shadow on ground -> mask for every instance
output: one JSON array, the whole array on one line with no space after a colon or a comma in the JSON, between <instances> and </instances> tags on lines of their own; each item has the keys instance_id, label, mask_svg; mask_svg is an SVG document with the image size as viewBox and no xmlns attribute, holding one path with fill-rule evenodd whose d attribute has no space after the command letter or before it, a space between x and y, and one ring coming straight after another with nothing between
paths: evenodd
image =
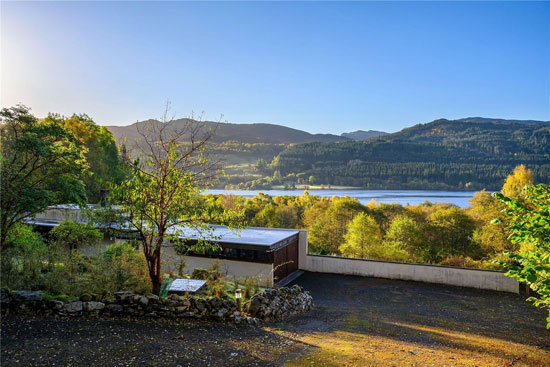
<instances>
[{"instance_id":1,"label":"shadow on ground","mask_svg":"<svg viewBox=\"0 0 550 367\"><path fill-rule=\"evenodd\" d=\"M316 306L312 312L277 323L258 327L243 327L187 320L178 321L109 320L3 317L1 327L1 366L109 366L407 366L550 366L549 332L545 330L545 313L529 304L519 295L421 283L315 273L306 273L294 282L312 292Z\"/></svg>"},{"instance_id":2,"label":"shadow on ground","mask_svg":"<svg viewBox=\"0 0 550 367\"><path fill-rule=\"evenodd\" d=\"M306 351L289 365L348 365L365 366L390 365L508 366L550 366L550 335L545 328L545 311L535 308L518 295L422 283L315 273L306 273L294 282L312 292L316 306L312 313L277 325L279 329L294 335L296 340L315 346L316 350Z\"/></svg>"}]
</instances>

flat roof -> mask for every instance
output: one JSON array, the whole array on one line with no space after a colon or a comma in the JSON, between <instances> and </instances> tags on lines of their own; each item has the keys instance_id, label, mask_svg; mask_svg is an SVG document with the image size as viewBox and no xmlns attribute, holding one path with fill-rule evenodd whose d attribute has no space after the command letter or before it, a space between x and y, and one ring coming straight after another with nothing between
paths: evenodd
<instances>
[{"instance_id":1,"label":"flat roof","mask_svg":"<svg viewBox=\"0 0 550 367\"><path fill-rule=\"evenodd\" d=\"M201 240L226 244L243 245L247 245L253 247L258 247L265 250L271 250L288 239L299 234L299 230L293 229L268 228L260 227L246 227L242 229L229 229L228 227L219 225L210 225L208 230L191 228L192 227L179 227L173 231L181 231L181 238L198 241Z\"/></svg>"},{"instance_id":2,"label":"flat roof","mask_svg":"<svg viewBox=\"0 0 550 367\"><path fill-rule=\"evenodd\" d=\"M208 241L222 244L235 245L234 247L267 250L273 250L285 246L289 243L288 239L299 234L299 230L293 229L270 228L258 227L246 227L242 229L231 229L226 226L218 225L209 225L208 229L198 228L194 228L190 226L180 226L170 228L169 233L173 234L178 233L180 238L195 241ZM26 219L25 223L39 226L54 227L58 225L61 221L42 219Z\"/></svg>"}]
</instances>

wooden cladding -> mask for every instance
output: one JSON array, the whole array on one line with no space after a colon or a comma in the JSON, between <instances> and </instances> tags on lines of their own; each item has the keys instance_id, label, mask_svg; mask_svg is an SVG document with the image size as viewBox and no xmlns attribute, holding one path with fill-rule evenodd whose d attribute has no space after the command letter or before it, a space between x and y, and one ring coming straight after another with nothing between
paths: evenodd
<instances>
[{"instance_id":1,"label":"wooden cladding","mask_svg":"<svg viewBox=\"0 0 550 367\"><path fill-rule=\"evenodd\" d=\"M276 283L289 275L298 269L298 240L297 235L293 241L284 247L277 250L273 252L274 279L274 283Z\"/></svg>"}]
</instances>

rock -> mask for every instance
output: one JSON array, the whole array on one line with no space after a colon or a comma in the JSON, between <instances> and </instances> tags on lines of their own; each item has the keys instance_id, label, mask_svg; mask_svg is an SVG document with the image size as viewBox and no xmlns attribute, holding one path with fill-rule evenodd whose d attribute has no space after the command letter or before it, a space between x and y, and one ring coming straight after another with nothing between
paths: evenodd
<instances>
[{"instance_id":1,"label":"rock","mask_svg":"<svg viewBox=\"0 0 550 367\"><path fill-rule=\"evenodd\" d=\"M216 314L216 317L220 318L224 318L229 311L225 308L221 308Z\"/></svg>"},{"instance_id":2,"label":"rock","mask_svg":"<svg viewBox=\"0 0 550 367\"><path fill-rule=\"evenodd\" d=\"M97 311L101 310L105 308L105 304L101 302L91 301L87 302L86 301L83 305L84 310L90 312Z\"/></svg>"},{"instance_id":3,"label":"rock","mask_svg":"<svg viewBox=\"0 0 550 367\"><path fill-rule=\"evenodd\" d=\"M124 310L123 306L116 304L108 304L106 307L107 310L112 313L116 314L120 313Z\"/></svg>"},{"instance_id":4,"label":"rock","mask_svg":"<svg viewBox=\"0 0 550 367\"><path fill-rule=\"evenodd\" d=\"M139 304L140 304L145 307L146 306L149 304L149 300L148 298L143 296L139 300Z\"/></svg>"},{"instance_id":5,"label":"rock","mask_svg":"<svg viewBox=\"0 0 550 367\"><path fill-rule=\"evenodd\" d=\"M181 313L185 312L187 308L183 306L177 306L179 307L175 307L174 310L175 313Z\"/></svg>"},{"instance_id":6,"label":"rock","mask_svg":"<svg viewBox=\"0 0 550 367\"><path fill-rule=\"evenodd\" d=\"M83 302L79 301L75 301L68 303L64 304L63 309L64 312L71 314L78 313L82 312L83 308Z\"/></svg>"},{"instance_id":7,"label":"rock","mask_svg":"<svg viewBox=\"0 0 550 367\"><path fill-rule=\"evenodd\" d=\"M197 315L193 312L186 312L179 314L178 317L194 317Z\"/></svg>"},{"instance_id":8,"label":"rock","mask_svg":"<svg viewBox=\"0 0 550 367\"><path fill-rule=\"evenodd\" d=\"M174 301L180 301L181 299L179 295L173 293L169 295L168 294L167 298Z\"/></svg>"},{"instance_id":9,"label":"rock","mask_svg":"<svg viewBox=\"0 0 550 367\"><path fill-rule=\"evenodd\" d=\"M125 292L117 292L115 293L115 297L117 301L126 302L130 302L131 299L134 295L132 293L124 291Z\"/></svg>"},{"instance_id":10,"label":"rock","mask_svg":"<svg viewBox=\"0 0 550 367\"><path fill-rule=\"evenodd\" d=\"M206 311L206 307L204 303L204 302L197 300L195 304L196 309L200 312L202 313L202 312Z\"/></svg>"},{"instance_id":11,"label":"rock","mask_svg":"<svg viewBox=\"0 0 550 367\"><path fill-rule=\"evenodd\" d=\"M13 298L11 294L8 290L0 289L0 303L3 305L10 304Z\"/></svg>"},{"instance_id":12,"label":"rock","mask_svg":"<svg viewBox=\"0 0 550 367\"><path fill-rule=\"evenodd\" d=\"M215 309L215 308L219 308L223 303L223 300L215 296L209 300L209 304Z\"/></svg>"},{"instance_id":13,"label":"rock","mask_svg":"<svg viewBox=\"0 0 550 367\"><path fill-rule=\"evenodd\" d=\"M44 297L42 293L38 292L20 291L19 291L14 294L14 297L17 301L22 302L30 302L41 301Z\"/></svg>"},{"instance_id":14,"label":"rock","mask_svg":"<svg viewBox=\"0 0 550 367\"><path fill-rule=\"evenodd\" d=\"M50 308L56 311L60 311L62 310L64 306L64 302L63 302L59 300L50 300L48 303L49 308Z\"/></svg>"},{"instance_id":15,"label":"rock","mask_svg":"<svg viewBox=\"0 0 550 367\"><path fill-rule=\"evenodd\" d=\"M148 294L144 297L146 297L150 303L158 303L159 299L160 299L159 296L152 294Z\"/></svg>"},{"instance_id":16,"label":"rock","mask_svg":"<svg viewBox=\"0 0 550 367\"><path fill-rule=\"evenodd\" d=\"M93 301L91 300L93 299L92 295L86 293L80 296L80 301L85 302Z\"/></svg>"}]
</instances>

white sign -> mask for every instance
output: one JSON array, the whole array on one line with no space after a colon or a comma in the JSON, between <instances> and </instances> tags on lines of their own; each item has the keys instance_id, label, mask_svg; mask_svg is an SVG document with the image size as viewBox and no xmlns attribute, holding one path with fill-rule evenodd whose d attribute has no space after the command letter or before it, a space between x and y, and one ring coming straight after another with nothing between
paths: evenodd
<instances>
[{"instance_id":1,"label":"white sign","mask_svg":"<svg viewBox=\"0 0 550 367\"><path fill-rule=\"evenodd\" d=\"M170 284L169 292L181 292L186 293L184 292L194 293L198 291L205 286L206 282L205 280L187 279L176 279Z\"/></svg>"}]
</instances>

